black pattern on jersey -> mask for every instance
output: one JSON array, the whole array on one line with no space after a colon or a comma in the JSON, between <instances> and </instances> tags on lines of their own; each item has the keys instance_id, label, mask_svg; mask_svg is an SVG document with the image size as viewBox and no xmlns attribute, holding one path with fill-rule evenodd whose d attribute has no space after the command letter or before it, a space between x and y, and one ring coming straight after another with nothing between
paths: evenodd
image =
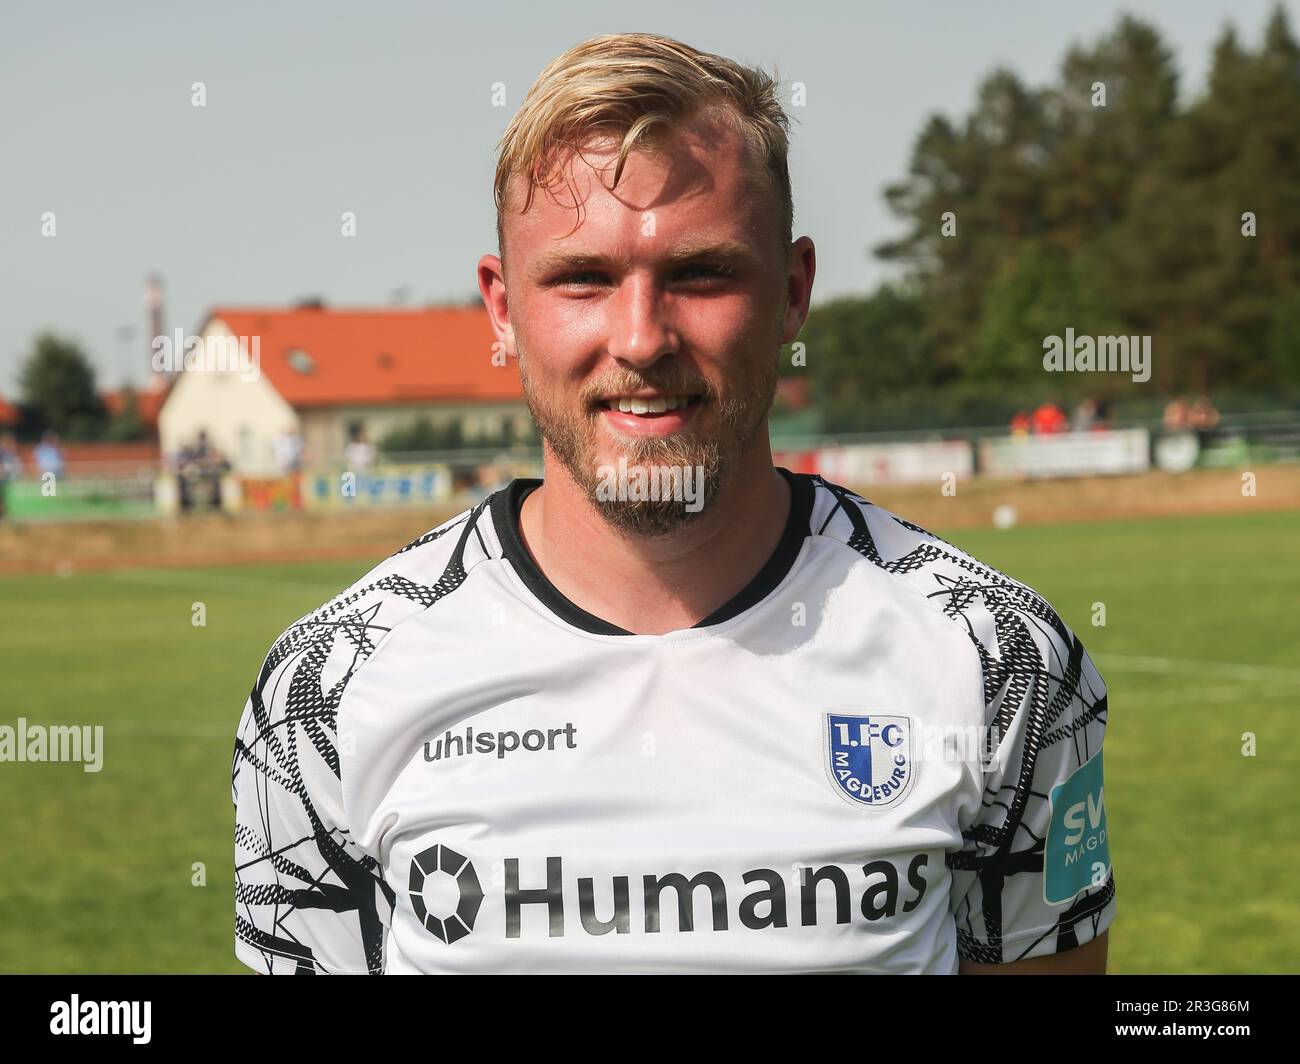
<instances>
[{"instance_id":1,"label":"black pattern on jersey","mask_svg":"<svg viewBox=\"0 0 1300 1064\"><path fill-rule=\"evenodd\" d=\"M310 745L338 779L337 714L347 684L394 625L415 610L428 608L463 584L467 574L464 559L466 541L486 503L481 503L458 520L423 535L395 553L394 558L433 542L459 527L462 533L440 577L429 585L390 572L335 599L290 626L270 649L250 695L244 723L235 743L232 771L233 794L240 812L236 830L236 936L260 950L297 961L297 974L324 972L310 948L285 928L293 915L312 909L355 914L367 973L383 972L384 915L390 914L395 898L376 861L351 846L341 829L326 827L310 797L301 771L301 741ZM306 829L280 838L276 832L284 814L271 815L272 802L287 804ZM338 661L340 649L349 663L341 676L325 687L322 677L328 661ZM240 803L240 788L250 788L256 798L253 812ZM380 900L388 907L381 915Z\"/></svg>"},{"instance_id":2,"label":"black pattern on jersey","mask_svg":"<svg viewBox=\"0 0 1300 1064\"><path fill-rule=\"evenodd\" d=\"M1039 943L1016 947L1015 956L1004 953L1002 903L1008 880L1024 872L1042 876L1045 839L1029 826L1047 824L1049 796L1033 788L1034 768L1042 752L1058 743L1073 742L1076 768L1097 751L1088 747L1087 724L1106 722L1107 700L1104 691L1096 695L1082 679L1083 646L1046 601L1033 590L980 563L923 528L888 513L889 520L915 534L903 555L883 557L862 507L872 505L849 490L813 476L837 501L822 530L841 512L852 525L847 545L887 572L910 578L953 621L961 626L975 646L983 672L986 722L1005 736L1013 717L1029 697L1019 778L999 789L986 788L981 817L964 835L964 849L947 857L949 869L974 871L979 879L984 936L974 934L969 911L956 913L959 953L971 962L1002 963L1015 960ZM1096 919L1114 896L1113 873L1101 889L1085 892L1061 912L1049 934L1056 936L1056 952L1078 945L1075 929L1081 920ZM970 619L978 609L993 619L993 638ZM1033 635L1049 635L1046 654ZM1071 706L1080 707L1073 716L1064 716Z\"/></svg>"}]
</instances>

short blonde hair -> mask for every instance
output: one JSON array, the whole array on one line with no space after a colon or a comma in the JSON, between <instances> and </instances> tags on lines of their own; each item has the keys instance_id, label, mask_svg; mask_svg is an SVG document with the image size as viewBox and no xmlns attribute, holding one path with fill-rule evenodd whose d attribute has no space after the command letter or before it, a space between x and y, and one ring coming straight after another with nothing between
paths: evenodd
<instances>
[{"instance_id":1,"label":"short blonde hair","mask_svg":"<svg viewBox=\"0 0 1300 1064\"><path fill-rule=\"evenodd\" d=\"M777 81L760 69L745 67L723 57L699 51L671 38L648 33L628 33L595 37L572 48L551 62L538 76L500 140L494 187L499 252L504 256L504 224L510 182L517 174L528 177L528 195L519 213L527 212L536 189L545 185L560 155L580 150L598 135L622 138L612 188L617 186L629 153L637 147L654 149L658 139L695 116L702 109L721 104L719 113L729 117L756 161L761 159L780 214L778 230L786 253L792 244L793 206L788 164L788 118L777 97Z\"/></svg>"}]
</instances>

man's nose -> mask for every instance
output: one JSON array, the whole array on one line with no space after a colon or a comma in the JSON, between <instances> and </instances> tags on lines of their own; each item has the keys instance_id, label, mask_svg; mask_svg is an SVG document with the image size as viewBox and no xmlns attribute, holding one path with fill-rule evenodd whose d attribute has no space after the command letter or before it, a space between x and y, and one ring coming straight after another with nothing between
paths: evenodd
<instances>
[{"instance_id":1,"label":"man's nose","mask_svg":"<svg viewBox=\"0 0 1300 1064\"><path fill-rule=\"evenodd\" d=\"M651 276L629 275L622 283L609 304L608 347L610 356L636 366L648 366L664 355L676 352L680 348L679 339L671 322L660 289Z\"/></svg>"}]
</instances>

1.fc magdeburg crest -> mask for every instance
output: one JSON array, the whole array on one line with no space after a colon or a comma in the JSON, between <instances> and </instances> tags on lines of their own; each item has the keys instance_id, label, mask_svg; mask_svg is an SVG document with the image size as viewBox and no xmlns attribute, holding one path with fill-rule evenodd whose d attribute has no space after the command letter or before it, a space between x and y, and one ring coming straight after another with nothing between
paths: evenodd
<instances>
[{"instance_id":1,"label":"1.fc magdeburg crest","mask_svg":"<svg viewBox=\"0 0 1300 1064\"><path fill-rule=\"evenodd\" d=\"M827 768L833 784L842 796L853 803L873 808L887 807L899 801L909 791L915 771L911 750L910 718L875 714L859 715L830 713L826 715L825 752Z\"/></svg>"}]
</instances>

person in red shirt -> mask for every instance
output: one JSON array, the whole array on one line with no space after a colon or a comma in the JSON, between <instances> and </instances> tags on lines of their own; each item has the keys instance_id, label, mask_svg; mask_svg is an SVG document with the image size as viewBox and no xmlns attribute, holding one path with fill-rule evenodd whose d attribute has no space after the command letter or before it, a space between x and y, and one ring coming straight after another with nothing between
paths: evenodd
<instances>
[{"instance_id":1,"label":"person in red shirt","mask_svg":"<svg viewBox=\"0 0 1300 1064\"><path fill-rule=\"evenodd\" d=\"M1053 434L1065 431L1068 427L1068 419L1065 413L1054 401L1048 400L1039 406L1034 412L1032 421L1035 434Z\"/></svg>"}]
</instances>

